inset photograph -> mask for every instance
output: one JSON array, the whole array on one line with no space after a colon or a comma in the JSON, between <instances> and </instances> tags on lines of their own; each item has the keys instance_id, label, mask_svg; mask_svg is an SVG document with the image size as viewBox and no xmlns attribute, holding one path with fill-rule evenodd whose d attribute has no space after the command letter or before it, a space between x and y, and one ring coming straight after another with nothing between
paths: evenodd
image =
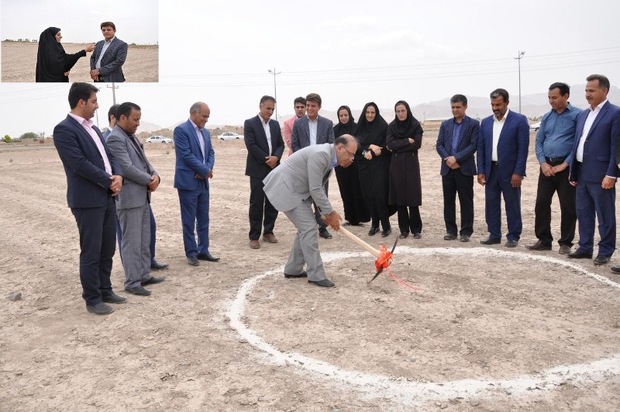
<instances>
[{"instance_id":1,"label":"inset photograph","mask_svg":"<svg viewBox=\"0 0 620 412\"><path fill-rule=\"evenodd\" d=\"M37 82L155 82L159 82L159 0L109 0L105 2L60 2L52 0L40 0L25 2L18 0L0 0L0 36L2 40L0 72L0 81L4 83Z\"/></svg>"}]
</instances>

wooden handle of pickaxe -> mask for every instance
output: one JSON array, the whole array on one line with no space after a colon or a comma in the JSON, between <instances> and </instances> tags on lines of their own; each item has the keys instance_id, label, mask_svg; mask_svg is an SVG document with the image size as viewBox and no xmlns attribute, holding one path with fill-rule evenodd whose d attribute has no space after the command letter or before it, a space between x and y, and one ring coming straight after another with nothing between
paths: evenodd
<instances>
[{"instance_id":1,"label":"wooden handle of pickaxe","mask_svg":"<svg viewBox=\"0 0 620 412\"><path fill-rule=\"evenodd\" d=\"M356 243L374 256L378 258L380 255L380 251L374 248L370 245L352 233L342 226L340 226L338 232L344 235Z\"/></svg>"}]
</instances>

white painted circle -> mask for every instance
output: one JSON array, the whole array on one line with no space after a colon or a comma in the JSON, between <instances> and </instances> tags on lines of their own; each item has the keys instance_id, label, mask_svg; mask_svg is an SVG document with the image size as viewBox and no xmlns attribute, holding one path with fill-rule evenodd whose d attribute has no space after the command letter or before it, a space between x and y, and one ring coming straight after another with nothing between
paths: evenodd
<instances>
[{"instance_id":1,"label":"white painted circle","mask_svg":"<svg viewBox=\"0 0 620 412\"><path fill-rule=\"evenodd\" d=\"M535 387L538 392L552 390L568 380L585 383L614 375L620 375L620 352L610 357L588 363L559 366L544 370L539 373L520 375L510 379L478 379L474 378L440 382L411 381L411 379L373 374L352 370L345 370L326 362L314 359L298 353L289 353L283 352L267 342L242 322L246 300L256 285L267 276L276 275L281 276L283 268L279 267L244 281L227 311L230 326L238 332L240 336L257 349L269 355L269 359L279 365L290 365L347 385L369 396L386 398L410 406L429 400L447 400L460 397L465 398L478 397L500 392L509 393L516 395L526 393ZM620 290L620 284L600 275L589 272L581 266L564 260L546 256L504 251L488 248L414 248L401 246L396 251L397 255L410 254L421 256L442 255L506 257L557 264L573 269L606 285ZM326 253L322 254L324 262L363 256L368 257L368 253Z\"/></svg>"}]
</instances>

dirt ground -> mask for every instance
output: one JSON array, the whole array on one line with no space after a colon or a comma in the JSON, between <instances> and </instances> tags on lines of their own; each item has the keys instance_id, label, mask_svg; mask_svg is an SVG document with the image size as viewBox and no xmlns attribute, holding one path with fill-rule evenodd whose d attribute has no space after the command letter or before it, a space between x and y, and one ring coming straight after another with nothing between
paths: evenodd
<instances>
[{"instance_id":1,"label":"dirt ground","mask_svg":"<svg viewBox=\"0 0 620 412\"><path fill-rule=\"evenodd\" d=\"M38 43L31 43L2 41L1 66L2 82L35 82L35 73ZM159 46L129 45L127 58L123 66L123 71L127 82L159 82ZM71 71L68 79L72 82L81 81L90 82L90 59L91 53L87 53L86 57L81 57ZM78 52L84 48L84 44L63 43L66 52L70 54Z\"/></svg>"},{"instance_id":2,"label":"dirt ground","mask_svg":"<svg viewBox=\"0 0 620 412\"><path fill-rule=\"evenodd\" d=\"M192 268L184 260L178 200L173 186L174 150L168 146L146 146L147 155L163 179L152 200L157 223L157 259L170 264L164 283L150 287L151 297L128 296L123 289L123 270L116 255L112 274L115 291L129 300L106 317L86 313L77 274L79 247L75 222L65 202L65 176L53 144L0 144L0 229L0 411L186 410L191 411L434 411L618 411L620 407L620 278L605 267L595 267L591 261L570 261L555 250L533 254L523 247L535 240L533 229L537 170L532 147L522 197L524 231L519 247L512 251L501 245L481 247L478 240L486 236L482 188L475 184L476 230L470 243L445 242L438 157L434 147L436 132L427 132L420 155L422 165L424 230L422 240L406 239L398 244L390 272L414 288L403 287L385 273L369 284L374 271L374 258L341 234L320 242L328 276L338 286L328 290L309 285L305 280L285 280L281 273L295 230L282 213L276 224L277 244L263 244L260 250L249 250L247 235L248 178L243 175L246 153L243 141L214 142L216 161L211 196L211 252L222 260ZM367 236L368 226L351 230L376 247L382 238ZM342 210L335 177L331 179L330 197L338 210ZM556 237L559 230L558 206L554 203L553 230ZM21 300L11 301L7 296L21 291ZM385 241L393 245L397 231Z\"/></svg>"}]
</instances>

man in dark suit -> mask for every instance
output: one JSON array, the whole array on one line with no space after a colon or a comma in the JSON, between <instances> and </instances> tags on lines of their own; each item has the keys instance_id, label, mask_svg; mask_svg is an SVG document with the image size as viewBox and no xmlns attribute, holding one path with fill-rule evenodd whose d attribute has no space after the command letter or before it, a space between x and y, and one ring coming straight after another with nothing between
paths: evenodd
<instances>
[{"instance_id":1,"label":"man in dark suit","mask_svg":"<svg viewBox=\"0 0 620 412\"><path fill-rule=\"evenodd\" d=\"M317 144L332 143L335 141L333 127L333 122L328 119L318 115L322 102L321 96L315 93L311 93L306 96L306 115L295 121L291 138L291 146L294 153L304 147ZM325 239L331 239L332 235L328 232L326 223L321 218L321 212L314 204L315 210L315 216L319 229L319 236ZM325 183L325 193L328 194L328 180Z\"/></svg>"},{"instance_id":2,"label":"man in dark suit","mask_svg":"<svg viewBox=\"0 0 620 412\"><path fill-rule=\"evenodd\" d=\"M506 247L513 248L517 246L522 230L521 206L520 202L522 180L525 176L529 142L529 127L526 116L508 110L509 94L505 89L497 89L490 94L492 110L494 114L482 120L478 144L477 160L478 164L478 183L485 186L485 217L489 233L488 238L480 241L484 245L499 244L501 241L501 196L504 198L508 229Z\"/></svg>"},{"instance_id":3,"label":"man in dark suit","mask_svg":"<svg viewBox=\"0 0 620 412\"><path fill-rule=\"evenodd\" d=\"M611 84L606 76L594 74L587 77L585 95L590 107L579 114L576 125L575 140L571 154L572 158L569 175L570 183L576 186L576 201L577 219L579 223L579 241L577 250L567 256L575 259L592 258L595 226L595 218L597 218L600 238L598 254L594 261L595 266L608 263L615 250L616 237L615 184L618 173L616 157L616 146L620 131L620 108L610 103L606 98Z\"/></svg>"},{"instance_id":4,"label":"man in dark suit","mask_svg":"<svg viewBox=\"0 0 620 412\"><path fill-rule=\"evenodd\" d=\"M474 206L473 177L476 173L474 154L477 149L480 125L478 121L466 116L467 102L466 96L457 93L450 100L453 119L442 122L439 131L436 148L442 159L441 169L444 204L444 219L447 231L444 240L453 240L457 238L456 210L455 206L456 196L458 194L461 212L461 221L460 242L468 242L473 232Z\"/></svg>"},{"instance_id":5,"label":"man in dark suit","mask_svg":"<svg viewBox=\"0 0 620 412\"><path fill-rule=\"evenodd\" d=\"M125 80L123 73L122 68L127 56L128 46L125 42L119 39L115 35L116 29L114 23L110 22L102 22L101 29L104 39L100 41L95 45L95 49L90 58L91 77L94 82L124 82Z\"/></svg>"},{"instance_id":6,"label":"man in dark suit","mask_svg":"<svg viewBox=\"0 0 620 412\"><path fill-rule=\"evenodd\" d=\"M213 171L215 156L209 131L204 128L210 115L210 108L205 102L195 102L190 109L190 117L188 121L176 127L173 134L176 157L174 184L179 196L183 231L184 248L188 264L195 266L199 266L199 260L216 262L220 259L212 256L209 251L209 179L213 177ZM196 244L196 232L199 240Z\"/></svg>"},{"instance_id":7,"label":"man in dark suit","mask_svg":"<svg viewBox=\"0 0 620 412\"><path fill-rule=\"evenodd\" d=\"M90 121L98 107L96 94L99 90L90 83L73 83L68 95L71 110L66 119L55 126L53 133L53 141L64 167L67 179L67 202L76 220L80 239L80 279L88 312L103 315L113 312L113 308L105 303L122 303L127 300L113 293L110 277L115 246L115 237L116 215L114 197L118 195L123 185L123 178L112 154L105 147L101 133Z\"/></svg>"},{"instance_id":8,"label":"man in dark suit","mask_svg":"<svg viewBox=\"0 0 620 412\"><path fill-rule=\"evenodd\" d=\"M156 190L160 182L160 177L147 159L143 149L135 134L140 123L141 113L140 107L134 103L127 102L120 105L117 111L117 124L106 140L108 148L115 158L120 168L124 178L124 184L123 191L118 195L117 206L117 215L122 233L122 241L119 245L122 250L122 262L125 273L125 290L130 293L146 297L152 293L143 286L162 282L164 278L152 277L150 271L151 262L150 245L151 236L150 213L150 202L151 192Z\"/></svg>"},{"instance_id":9,"label":"man in dark suit","mask_svg":"<svg viewBox=\"0 0 620 412\"><path fill-rule=\"evenodd\" d=\"M251 249L260 249L259 239L261 234L261 227L264 227L263 234L263 240L269 243L278 243L273 231L278 212L265 196L263 188L263 180L279 163L283 153L284 145L280 127L277 121L270 119L275 108L276 100L270 96L263 96L260 101L258 115L244 122L244 139L247 150L246 170L245 174L250 177L250 196L249 217L250 227L249 236Z\"/></svg>"}]
</instances>

